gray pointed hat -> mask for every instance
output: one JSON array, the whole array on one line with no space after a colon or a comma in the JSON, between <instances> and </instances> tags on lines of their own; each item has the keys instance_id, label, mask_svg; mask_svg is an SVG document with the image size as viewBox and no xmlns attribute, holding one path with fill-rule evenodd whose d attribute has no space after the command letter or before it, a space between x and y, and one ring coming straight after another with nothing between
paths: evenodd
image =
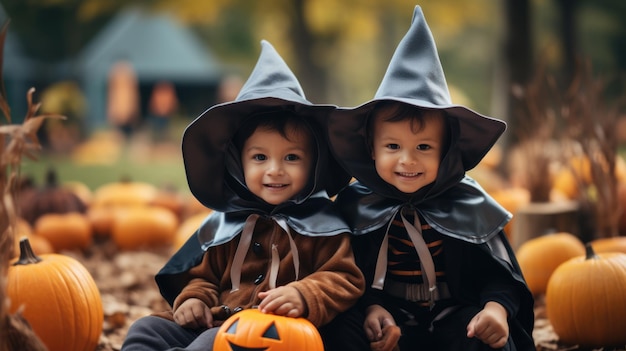
<instances>
[{"instance_id":1,"label":"gray pointed hat","mask_svg":"<svg viewBox=\"0 0 626 351\"><path fill-rule=\"evenodd\" d=\"M415 6L411 26L397 47L382 81L373 99L356 108L342 108L333 112L329 124L329 137L334 154L348 171L359 180L378 179L374 169L366 134L367 121L370 112L379 101L397 101L420 108L443 110L449 118L456 120L457 132L454 148L459 153L458 158L461 162L463 170L467 171L475 167L507 128L503 121L484 116L471 110L466 107L452 104L445 77L434 40L420 7Z\"/></svg>"},{"instance_id":2,"label":"gray pointed hat","mask_svg":"<svg viewBox=\"0 0 626 351\"><path fill-rule=\"evenodd\" d=\"M191 193L204 205L215 210L224 212L240 210L252 206L249 200L244 200L246 188L241 179L229 172L233 157L232 140L238 129L257 116L283 110L289 110L305 119L311 128L316 139L318 160L314 172L314 181L309 193L325 190L331 197L348 184L350 177L333 159L328 149L325 131L328 114L337 107L333 105L315 105L307 100L299 82L285 62L269 42L262 40L260 56L253 70L234 101L216 105L208 109L193 121L184 131L182 141L182 151L187 180Z\"/></svg>"}]
</instances>

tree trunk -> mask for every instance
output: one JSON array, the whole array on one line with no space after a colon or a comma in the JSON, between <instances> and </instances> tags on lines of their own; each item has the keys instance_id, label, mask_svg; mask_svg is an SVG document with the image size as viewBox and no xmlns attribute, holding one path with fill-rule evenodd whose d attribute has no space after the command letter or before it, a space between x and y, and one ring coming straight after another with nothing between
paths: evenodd
<instances>
[{"instance_id":1,"label":"tree trunk","mask_svg":"<svg viewBox=\"0 0 626 351\"><path fill-rule=\"evenodd\" d=\"M305 17L305 0L295 0L293 3L294 9L293 26L294 30L293 35L290 36L295 53L296 61L294 70L303 87L307 100L316 103L329 103L329 98L326 94L326 86L327 82L326 72L324 68L324 63L314 56L317 48L323 44L321 39L315 39L307 26L307 21Z\"/></svg>"},{"instance_id":2,"label":"tree trunk","mask_svg":"<svg viewBox=\"0 0 626 351\"><path fill-rule=\"evenodd\" d=\"M557 0L557 4L559 9L561 20L560 24L561 32L561 38L563 54L563 74L564 86L569 86L576 72L576 63L578 54L576 28L576 11L578 3L578 0Z\"/></svg>"},{"instance_id":3,"label":"tree trunk","mask_svg":"<svg viewBox=\"0 0 626 351\"><path fill-rule=\"evenodd\" d=\"M532 75L533 59L533 48L531 26L531 6L529 0L504 0L505 26L505 37L503 50L504 56L503 72L504 76L504 87L507 92L504 97L506 100L504 104L508 118L509 130L515 131L520 124L519 119L524 117L518 112L523 110L523 102L514 95L513 88L516 86L525 86L530 80ZM505 148L515 145L519 141L515 133L507 133L507 138L505 141Z\"/></svg>"}]
</instances>

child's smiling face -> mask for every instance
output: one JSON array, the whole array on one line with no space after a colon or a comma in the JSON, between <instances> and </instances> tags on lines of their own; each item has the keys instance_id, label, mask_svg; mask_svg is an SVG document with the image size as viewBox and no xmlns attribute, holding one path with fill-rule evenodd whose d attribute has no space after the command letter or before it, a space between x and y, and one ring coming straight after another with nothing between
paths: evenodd
<instances>
[{"instance_id":1,"label":"child's smiling face","mask_svg":"<svg viewBox=\"0 0 626 351\"><path fill-rule=\"evenodd\" d=\"M242 162L246 186L251 192L270 204L277 205L294 197L307 185L311 171L313 161L310 136L303 132L289 127L286 131L286 139L279 131L258 127L245 142L242 151Z\"/></svg>"},{"instance_id":2,"label":"child's smiling face","mask_svg":"<svg viewBox=\"0 0 626 351\"><path fill-rule=\"evenodd\" d=\"M421 121L414 119L405 119L397 121L387 121L387 115L383 113L377 116L373 124L372 157L375 162L376 171L383 180L405 193L410 194L435 181L438 173L444 143L443 138L445 125L442 115L432 112L428 112Z\"/></svg>"}]
</instances>

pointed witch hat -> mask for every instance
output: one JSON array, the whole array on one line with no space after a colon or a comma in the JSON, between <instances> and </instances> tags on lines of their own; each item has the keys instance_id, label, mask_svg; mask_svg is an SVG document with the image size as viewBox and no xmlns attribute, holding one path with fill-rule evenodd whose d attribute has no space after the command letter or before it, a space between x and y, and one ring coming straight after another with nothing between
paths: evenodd
<instances>
[{"instance_id":1,"label":"pointed witch hat","mask_svg":"<svg viewBox=\"0 0 626 351\"><path fill-rule=\"evenodd\" d=\"M420 7L416 5L410 28L399 44L391 60L387 70L373 100L354 108L341 108L332 113L329 125L329 136L331 148L341 164L356 178L369 186L380 182L375 169L367 139L366 128L370 112L379 101L396 101L420 108L442 110L449 118L457 120L457 135L448 153L456 151L464 171L474 168L506 129L506 125L503 121L481 115L463 106L452 104L447 85L434 40Z\"/></svg>"},{"instance_id":2,"label":"pointed witch hat","mask_svg":"<svg viewBox=\"0 0 626 351\"><path fill-rule=\"evenodd\" d=\"M309 193L325 190L331 197L348 184L350 177L333 159L328 149L325 131L328 114L337 107L333 105L315 105L307 100L299 82L291 70L269 42L262 40L260 56L250 76L243 86L234 101L216 105L208 109L198 117L185 129L182 140L182 151L188 185L193 195L203 204L212 209L223 212L240 210L251 206L250 202L241 199L247 195L241 193L248 191L239 175L234 175L229 170L241 166L232 166L233 159L238 160L238 155L233 155L232 139L239 128L257 116L283 110L292 111L307 121L312 130L317 143L317 162L314 172L315 181Z\"/></svg>"}]
</instances>

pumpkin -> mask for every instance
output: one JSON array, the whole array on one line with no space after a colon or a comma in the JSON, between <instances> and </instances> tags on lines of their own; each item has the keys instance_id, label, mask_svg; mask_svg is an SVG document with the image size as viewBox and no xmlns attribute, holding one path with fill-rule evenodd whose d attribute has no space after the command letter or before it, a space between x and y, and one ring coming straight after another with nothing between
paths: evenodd
<instances>
[{"instance_id":1,"label":"pumpkin","mask_svg":"<svg viewBox=\"0 0 626 351\"><path fill-rule=\"evenodd\" d=\"M520 186L505 188L493 191L490 194L494 199L497 202L507 210L513 214L513 219L507 223L504 229L507 238L511 241L514 236L513 229L513 225L515 218L515 214L519 208L530 203L530 191Z\"/></svg>"},{"instance_id":2,"label":"pumpkin","mask_svg":"<svg viewBox=\"0 0 626 351\"><path fill-rule=\"evenodd\" d=\"M560 194L567 199L576 199L580 193L580 189L588 184L591 178L589 170L588 171L589 166L583 166L588 164L588 160L584 159L581 159L576 161L572 161L572 166L574 170L564 167L557 171L554 177L552 188L553 192ZM583 179L579 179L580 176Z\"/></svg>"},{"instance_id":3,"label":"pumpkin","mask_svg":"<svg viewBox=\"0 0 626 351\"><path fill-rule=\"evenodd\" d=\"M221 326L215 338L213 350L254 350L277 351L323 351L324 349L322 341L317 329L312 323L303 318L294 318L263 313L257 309L245 309L231 316Z\"/></svg>"},{"instance_id":4,"label":"pumpkin","mask_svg":"<svg viewBox=\"0 0 626 351\"><path fill-rule=\"evenodd\" d=\"M32 234L23 234L15 237L15 242L14 251L15 255L10 257L15 257L19 251L20 240L24 238L28 239L31 245L33 252L37 254L46 254L55 252L54 248L48 239L31 233Z\"/></svg>"},{"instance_id":5,"label":"pumpkin","mask_svg":"<svg viewBox=\"0 0 626 351\"><path fill-rule=\"evenodd\" d=\"M106 238L110 237L114 221L117 214L126 210L124 206L115 206L111 207L103 206L92 206L86 211L86 216L92 227L93 234L95 237Z\"/></svg>"},{"instance_id":6,"label":"pumpkin","mask_svg":"<svg viewBox=\"0 0 626 351\"><path fill-rule=\"evenodd\" d=\"M37 254L53 253L54 249L50 242L46 238L38 236L34 234L34 230L30 224L23 219L18 217L15 222L10 224L10 230L13 230L15 243L14 244L14 251L12 257L16 257L19 252L20 240L25 237L28 238L30 244L34 252Z\"/></svg>"},{"instance_id":7,"label":"pumpkin","mask_svg":"<svg viewBox=\"0 0 626 351\"><path fill-rule=\"evenodd\" d=\"M32 185L22 189L17 198L18 214L33 225L39 217L45 214L56 213L64 213L75 212L84 213L87 208L86 203L73 191L63 186L59 185L55 169L49 169L46 174L45 184L42 188L38 188Z\"/></svg>"},{"instance_id":8,"label":"pumpkin","mask_svg":"<svg viewBox=\"0 0 626 351\"><path fill-rule=\"evenodd\" d=\"M187 240L192 236L212 211L208 210L204 212L197 213L187 218L181 223L176 232L173 245L173 249L177 250L182 247Z\"/></svg>"},{"instance_id":9,"label":"pumpkin","mask_svg":"<svg viewBox=\"0 0 626 351\"><path fill-rule=\"evenodd\" d=\"M600 238L592 240L591 243L594 251L598 253L605 252L617 252L626 253L626 236L615 236L617 237Z\"/></svg>"},{"instance_id":10,"label":"pumpkin","mask_svg":"<svg viewBox=\"0 0 626 351\"><path fill-rule=\"evenodd\" d=\"M626 253L594 253L592 245L586 244L586 254L566 261L555 270L548 284L546 296L546 310L547 316L555 332L563 343L588 347L625 346L626 339Z\"/></svg>"},{"instance_id":11,"label":"pumpkin","mask_svg":"<svg viewBox=\"0 0 626 351\"><path fill-rule=\"evenodd\" d=\"M563 195L569 199L577 199L581 191L593 183L592 172L592 167L598 166L608 173L608 164L605 160L602 155L597 155L594 160L595 164L593 166L588 156L575 156L569 159L567 163L557 170L553 181L552 190ZM614 172L616 179L620 182L626 178L626 166L621 156L617 155L615 159L615 168Z\"/></svg>"},{"instance_id":12,"label":"pumpkin","mask_svg":"<svg viewBox=\"0 0 626 351\"><path fill-rule=\"evenodd\" d=\"M139 206L127 208L125 211L118 211L113 221L111 232L111 238L118 248L124 250L134 250L151 247L168 246L172 244L179 224L179 220L170 210L156 206Z\"/></svg>"},{"instance_id":13,"label":"pumpkin","mask_svg":"<svg viewBox=\"0 0 626 351\"><path fill-rule=\"evenodd\" d=\"M69 256L53 253L36 256L32 251L27 238L20 242L20 259L13 260L7 274L7 296L10 300L9 313L15 313L19 310L49 351L77 351L96 350L103 328L103 308L100 293L94 280L85 267L77 260Z\"/></svg>"},{"instance_id":14,"label":"pumpkin","mask_svg":"<svg viewBox=\"0 0 626 351\"><path fill-rule=\"evenodd\" d=\"M147 183L129 180L127 179L123 179L119 181L105 184L96 189L94 192L92 200L92 206L103 206L107 207L114 206L125 206L146 205L152 202L156 198L158 190L154 185Z\"/></svg>"},{"instance_id":15,"label":"pumpkin","mask_svg":"<svg viewBox=\"0 0 626 351\"><path fill-rule=\"evenodd\" d=\"M35 235L45 238L51 243L56 253L65 250L86 249L91 245L93 237L93 232L91 224L86 216L80 213L67 213L65 214L47 214L40 217L36 222L34 228Z\"/></svg>"},{"instance_id":16,"label":"pumpkin","mask_svg":"<svg viewBox=\"0 0 626 351\"><path fill-rule=\"evenodd\" d=\"M67 189L75 194L88 206L90 206L93 198L93 191L85 183L78 181L67 181L62 184L63 188Z\"/></svg>"},{"instance_id":17,"label":"pumpkin","mask_svg":"<svg viewBox=\"0 0 626 351\"><path fill-rule=\"evenodd\" d=\"M209 209L205 206L194 196L187 194L184 199L183 218L187 218L194 215L198 213L204 213Z\"/></svg>"},{"instance_id":18,"label":"pumpkin","mask_svg":"<svg viewBox=\"0 0 626 351\"><path fill-rule=\"evenodd\" d=\"M618 230L621 235L626 235L626 181L619 181L617 184L618 210L618 217L619 215L618 224Z\"/></svg>"},{"instance_id":19,"label":"pumpkin","mask_svg":"<svg viewBox=\"0 0 626 351\"><path fill-rule=\"evenodd\" d=\"M148 205L155 206L159 206L171 210L180 220L183 217L185 208L185 201L183 195L177 190L175 186L169 184L162 187L158 188L154 198Z\"/></svg>"},{"instance_id":20,"label":"pumpkin","mask_svg":"<svg viewBox=\"0 0 626 351\"><path fill-rule=\"evenodd\" d=\"M516 252L516 257L525 279L531 292L535 295L540 295L546 292L547 285L551 275L558 266L564 262L574 257L584 255L585 251L584 245L579 238L570 233L564 232L553 233L527 240L519 246Z\"/></svg>"}]
</instances>

